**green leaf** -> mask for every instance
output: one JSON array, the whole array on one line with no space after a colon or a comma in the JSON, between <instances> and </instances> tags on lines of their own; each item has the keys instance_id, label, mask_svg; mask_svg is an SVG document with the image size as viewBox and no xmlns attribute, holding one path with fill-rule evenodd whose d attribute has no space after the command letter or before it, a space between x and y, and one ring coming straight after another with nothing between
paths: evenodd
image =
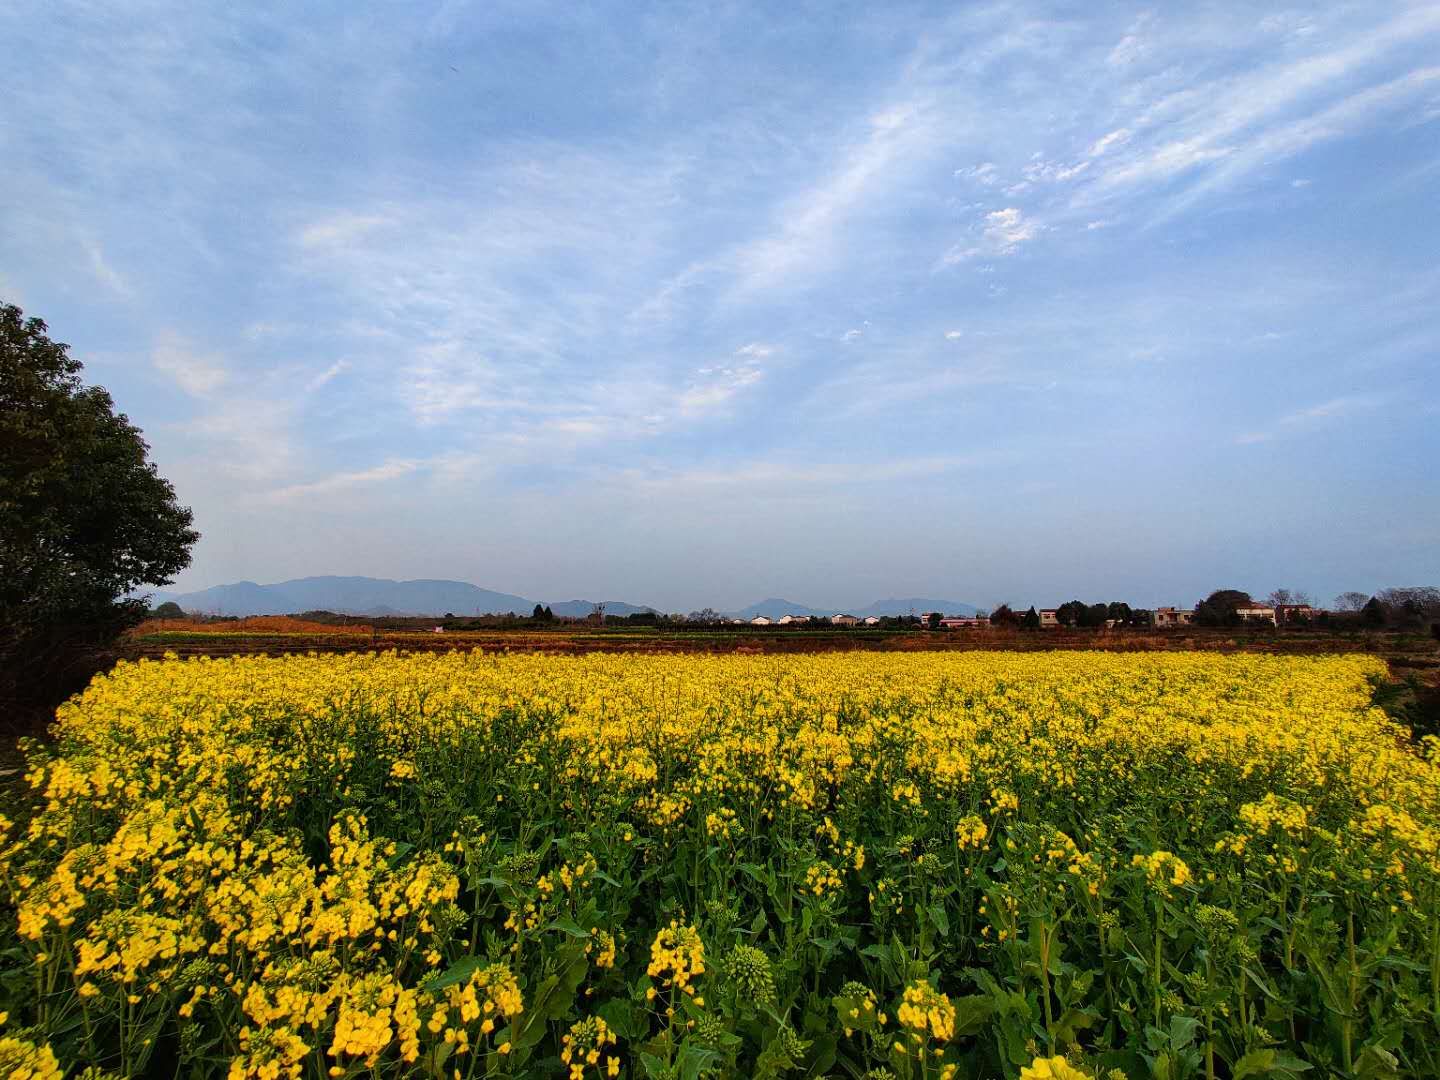
<instances>
[{"instance_id":1,"label":"green leaf","mask_svg":"<svg viewBox=\"0 0 1440 1080\"><path fill-rule=\"evenodd\" d=\"M954 998L952 1002L955 1012L955 1036L968 1036L978 1034L994 1014L995 1006L989 995L980 994Z\"/></svg>"},{"instance_id":2,"label":"green leaf","mask_svg":"<svg viewBox=\"0 0 1440 1080\"><path fill-rule=\"evenodd\" d=\"M1262 1075L1272 1070L1275 1063L1276 1052L1272 1049L1252 1050L1235 1062L1232 1068L1232 1080L1244 1080L1244 1077Z\"/></svg>"},{"instance_id":3,"label":"green leaf","mask_svg":"<svg viewBox=\"0 0 1440 1080\"><path fill-rule=\"evenodd\" d=\"M482 877L472 878L470 882L472 886L487 885L497 888L502 888L511 886L512 882L504 878L492 875L488 875Z\"/></svg>"},{"instance_id":4,"label":"green leaf","mask_svg":"<svg viewBox=\"0 0 1440 1080\"><path fill-rule=\"evenodd\" d=\"M1281 1001L1280 997L1268 984L1263 975L1248 967L1243 967L1242 970L1256 988L1266 995L1271 1001Z\"/></svg>"},{"instance_id":5,"label":"green leaf","mask_svg":"<svg viewBox=\"0 0 1440 1080\"><path fill-rule=\"evenodd\" d=\"M614 999L600 1005L595 1011L617 1035L628 1040L634 1040L642 1038L648 1034L649 1024L647 1015L632 1003L623 999Z\"/></svg>"},{"instance_id":6,"label":"green leaf","mask_svg":"<svg viewBox=\"0 0 1440 1080\"><path fill-rule=\"evenodd\" d=\"M387 861L389 866L393 868L397 866L410 851L414 850L415 845L411 843L403 841L395 841L394 844L395 849Z\"/></svg>"},{"instance_id":7,"label":"green leaf","mask_svg":"<svg viewBox=\"0 0 1440 1080\"><path fill-rule=\"evenodd\" d=\"M1276 1050L1275 1068L1286 1072L1297 1073L1310 1070L1312 1065L1291 1054L1284 1050Z\"/></svg>"},{"instance_id":8,"label":"green leaf","mask_svg":"<svg viewBox=\"0 0 1440 1080\"><path fill-rule=\"evenodd\" d=\"M836 995L831 1002L839 1022L843 1028L872 1033L878 1032L879 1028L876 1009L866 1009L868 1000L859 995Z\"/></svg>"},{"instance_id":9,"label":"green leaf","mask_svg":"<svg viewBox=\"0 0 1440 1080\"><path fill-rule=\"evenodd\" d=\"M589 939L591 935L572 920L561 916L548 925L547 929L558 930L573 938L585 940Z\"/></svg>"},{"instance_id":10,"label":"green leaf","mask_svg":"<svg viewBox=\"0 0 1440 1080\"><path fill-rule=\"evenodd\" d=\"M680 1080L697 1080L703 1071L719 1061L719 1055L712 1049L692 1043L687 1043L682 1046L676 1065Z\"/></svg>"},{"instance_id":11,"label":"green leaf","mask_svg":"<svg viewBox=\"0 0 1440 1080\"><path fill-rule=\"evenodd\" d=\"M432 981L427 982L427 987L431 989L441 989L467 981L473 973L488 965L487 960L481 957L473 956L467 956L458 960Z\"/></svg>"},{"instance_id":12,"label":"green leaf","mask_svg":"<svg viewBox=\"0 0 1440 1080\"><path fill-rule=\"evenodd\" d=\"M950 932L950 923L948 917L941 904L933 904L926 908L927 914L938 930L942 938L948 937Z\"/></svg>"},{"instance_id":13,"label":"green leaf","mask_svg":"<svg viewBox=\"0 0 1440 1080\"><path fill-rule=\"evenodd\" d=\"M1395 1080L1400 1076L1398 1059L1390 1052L1374 1044L1363 1047L1356 1065L1354 1075L1361 1080Z\"/></svg>"},{"instance_id":14,"label":"green leaf","mask_svg":"<svg viewBox=\"0 0 1440 1080\"><path fill-rule=\"evenodd\" d=\"M1263 1075L1274 1073L1286 1077L1295 1077L1300 1073L1312 1069L1311 1065L1284 1051L1268 1048L1250 1051L1232 1065L1232 1080L1242 1080L1246 1077Z\"/></svg>"},{"instance_id":15,"label":"green leaf","mask_svg":"<svg viewBox=\"0 0 1440 1080\"><path fill-rule=\"evenodd\" d=\"M1170 1042L1172 1047L1177 1050L1185 1048L1193 1042L1200 1023L1197 1018L1180 1015L1171 1016L1170 1031Z\"/></svg>"},{"instance_id":16,"label":"green leaf","mask_svg":"<svg viewBox=\"0 0 1440 1080\"><path fill-rule=\"evenodd\" d=\"M1078 1032L1094 1027L1099 1018L1094 1011L1075 1008L1070 1008L1065 1010L1055 1024L1054 1036L1061 1044L1078 1042Z\"/></svg>"},{"instance_id":17,"label":"green leaf","mask_svg":"<svg viewBox=\"0 0 1440 1080\"><path fill-rule=\"evenodd\" d=\"M838 1039L832 1032L817 1036L813 1041L808 1056L809 1063L807 1071L808 1075L825 1076L835 1063L837 1058Z\"/></svg>"}]
</instances>

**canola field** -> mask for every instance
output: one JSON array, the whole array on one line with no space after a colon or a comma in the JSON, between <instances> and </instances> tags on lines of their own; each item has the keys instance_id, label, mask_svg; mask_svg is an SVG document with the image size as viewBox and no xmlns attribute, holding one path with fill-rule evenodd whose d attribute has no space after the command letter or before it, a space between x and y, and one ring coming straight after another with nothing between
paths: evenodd
<instances>
[{"instance_id":1,"label":"canola field","mask_svg":"<svg viewBox=\"0 0 1440 1080\"><path fill-rule=\"evenodd\" d=\"M677 1077L1007 1078L1011 1079L1440 1077L1440 761L1372 705L1374 659L1151 654L843 654L771 657L401 655L391 654L124 663L60 710L56 743L31 749L28 796L0 824L0 1074L15 1077Z\"/></svg>"}]
</instances>

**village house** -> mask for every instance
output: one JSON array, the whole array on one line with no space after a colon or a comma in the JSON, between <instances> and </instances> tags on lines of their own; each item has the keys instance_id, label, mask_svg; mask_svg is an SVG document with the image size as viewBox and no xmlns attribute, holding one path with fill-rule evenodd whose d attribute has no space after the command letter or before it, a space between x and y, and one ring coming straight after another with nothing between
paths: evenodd
<instances>
[{"instance_id":1,"label":"village house","mask_svg":"<svg viewBox=\"0 0 1440 1080\"><path fill-rule=\"evenodd\" d=\"M989 627L990 621L988 617L974 616L976 617L945 617L940 620L940 627L947 629L981 629Z\"/></svg>"},{"instance_id":2,"label":"village house","mask_svg":"<svg viewBox=\"0 0 1440 1080\"><path fill-rule=\"evenodd\" d=\"M1276 605L1275 610L1276 621L1278 625L1288 625L1307 624L1313 621L1319 613L1311 604L1286 604L1284 605Z\"/></svg>"},{"instance_id":3,"label":"village house","mask_svg":"<svg viewBox=\"0 0 1440 1080\"><path fill-rule=\"evenodd\" d=\"M1039 620L1041 629L1059 628L1058 609L1042 609L1038 611Z\"/></svg>"},{"instance_id":4,"label":"village house","mask_svg":"<svg viewBox=\"0 0 1440 1080\"><path fill-rule=\"evenodd\" d=\"M1276 608L1269 606L1253 606L1237 608L1235 613L1246 623L1268 623L1272 625L1278 625L1276 617Z\"/></svg>"},{"instance_id":5,"label":"village house","mask_svg":"<svg viewBox=\"0 0 1440 1080\"><path fill-rule=\"evenodd\" d=\"M772 625L772 620L765 616L760 615L750 619L750 625L757 626L767 626Z\"/></svg>"},{"instance_id":6,"label":"village house","mask_svg":"<svg viewBox=\"0 0 1440 1080\"><path fill-rule=\"evenodd\" d=\"M866 617L863 621L866 626L877 626L881 621L880 617L872 615L873 616Z\"/></svg>"},{"instance_id":7,"label":"village house","mask_svg":"<svg viewBox=\"0 0 1440 1080\"><path fill-rule=\"evenodd\" d=\"M836 626L852 627L859 625L859 618L848 614L836 614L831 617L831 625Z\"/></svg>"},{"instance_id":8,"label":"village house","mask_svg":"<svg viewBox=\"0 0 1440 1080\"><path fill-rule=\"evenodd\" d=\"M1173 628L1188 626L1193 623L1194 615L1194 610L1171 607L1161 607L1154 610L1151 614L1150 620L1152 626L1158 629Z\"/></svg>"},{"instance_id":9,"label":"village house","mask_svg":"<svg viewBox=\"0 0 1440 1080\"><path fill-rule=\"evenodd\" d=\"M781 617L778 621L779 625L805 624L811 620L809 616L788 614Z\"/></svg>"}]
</instances>

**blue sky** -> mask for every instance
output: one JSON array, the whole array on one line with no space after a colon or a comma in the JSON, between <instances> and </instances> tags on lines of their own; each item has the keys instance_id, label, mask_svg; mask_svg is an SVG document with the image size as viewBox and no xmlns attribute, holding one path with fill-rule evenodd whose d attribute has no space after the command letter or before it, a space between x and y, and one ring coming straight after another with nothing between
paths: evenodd
<instances>
[{"instance_id":1,"label":"blue sky","mask_svg":"<svg viewBox=\"0 0 1440 1080\"><path fill-rule=\"evenodd\" d=\"M522 595L614 597L680 610L778 595L825 606L920 594L991 604L1111 599L1188 605L1215 586L1306 588L1318 597L1440 578L1440 4L1166 5L327 3L296 5L19 1L0 10L7 65L0 69L0 296L46 319L141 428L204 534L179 588L327 573L459 578Z\"/></svg>"}]
</instances>

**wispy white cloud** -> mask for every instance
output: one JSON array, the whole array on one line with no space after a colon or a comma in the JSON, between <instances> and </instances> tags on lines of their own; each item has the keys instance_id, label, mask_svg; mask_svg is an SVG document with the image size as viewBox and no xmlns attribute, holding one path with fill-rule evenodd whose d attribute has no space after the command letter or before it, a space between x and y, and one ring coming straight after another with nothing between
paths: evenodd
<instances>
[{"instance_id":1,"label":"wispy white cloud","mask_svg":"<svg viewBox=\"0 0 1440 1080\"><path fill-rule=\"evenodd\" d=\"M1108 150L1122 146L1130 139L1132 132L1127 128L1119 128L1104 135L1095 141L1088 151L1087 156L1093 158L1099 157Z\"/></svg>"},{"instance_id":2,"label":"wispy white cloud","mask_svg":"<svg viewBox=\"0 0 1440 1080\"><path fill-rule=\"evenodd\" d=\"M133 293L128 280L109 263L100 245L87 239L84 243L94 277L111 291L121 297L128 297Z\"/></svg>"},{"instance_id":3,"label":"wispy white cloud","mask_svg":"<svg viewBox=\"0 0 1440 1080\"><path fill-rule=\"evenodd\" d=\"M936 476L995 463L994 454L907 457L888 461L805 461L757 460L743 461L716 468L620 468L596 475L597 482L635 492L697 496L719 490L740 490L751 496L796 495L818 488L833 489Z\"/></svg>"},{"instance_id":4,"label":"wispy white cloud","mask_svg":"<svg viewBox=\"0 0 1440 1080\"><path fill-rule=\"evenodd\" d=\"M287 501L336 494L387 482L412 474L420 468L421 463L415 460L392 460L369 469L334 473L319 480L289 485L268 492L268 498L272 501Z\"/></svg>"},{"instance_id":5,"label":"wispy white cloud","mask_svg":"<svg viewBox=\"0 0 1440 1080\"><path fill-rule=\"evenodd\" d=\"M167 376L184 392L195 397L208 397L221 388L228 380L229 374L218 354L199 352L181 336L171 330L160 335L151 353L151 360L155 368Z\"/></svg>"},{"instance_id":6,"label":"wispy white cloud","mask_svg":"<svg viewBox=\"0 0 1440 1080\"><path fill-rule=\"evenodd\" d=\"M387 218L381 215L346 212L340 212L326 217L303 227L298 233L297 242L300 247L309 250L345 247L364 239L376 230L387 224Z\"/></svg>"},{"instance_id":7,"label":"wispy white cloud","mask_svg":"<svg viewBox=\"0 0 1440 1080\"><path fill-rule=\"evenodd\" d=\"M314 376L306 385L307 392L313 393L345 372L349 370L350 366L348 362L342 359L335 362L323 371Z\"/></svg>"},{"instance_id":8,"label":"wispy white cloud","mask_svg":"<svg viewBox=\"0 0 1440 1080\"><path fill-rule=\"evenodd\" d=\"M1357 93L1315 114L1259 133L1242 146L1227 148L1224 163L1194 184L1181 196L1169 204L1166 212L1172 214L1191 205L1203 197L1234 183L1264 165L1295 156L1318 143L1340 137L1385 112L1399 108L1427 89L1440 87L1440 66L1410 72L1398 78Z\"/></svg>"},{"instance_id":9,"label":"wispy white cloud","mask_svg":"<svg viewBox=\"0 0 1440 1080\"><path fill-rule=\"evenodd\" d=\"M1146 36L1146 28L1154 19L1153 13L1147 12L1139 17L1125 34L1115 45L1106 57L1106 63L1112 67L1126 68L1142 59L1150 50L1150 44Z\"/></svg>"},{"instance_id":10,"label":"wispy white cloud","mask_svg":"<svg viewBox=\"0 0 1440 1080\"><path fill-rule=\"evenodd\" d=\"M992 162L987 161L979 164L955 170L953 175L958 178L965 178L987 187L992 186L999 182L1000 175L996 165Z\"/></svg>"},{"instance_id":11,"label":"wispy white cloud","mask_svg":"<svg viewBox=\"0 0 1440 1080\"><path fill-rule=\"evenodd\" d=\"M789 277L812 274L827 259L835 254L837 238L849 218L894 170L913 168L937 148L936 118L930 103L923 100L902 100L872 113L861 127L860 136L839 150L833 171L787 201L767 234L740 246L727 259L738 271L737 296L744 297L759 289L776 287Z\"/></svg>"},{"instance_id":12,"label":"wispy white cloud","mask_svg":"<svg viewBox=\"0 0 1440 1080\"><path fill-rule=\"evenodd\" d=\"M1389 18L1361 28L1341 21L1322 34L1316 21L1277 20L1265 31L1289 36L1286 49L1261 55L1259 64L1199 66L1195 62L1198 42L1235 50L1247 43L1185 14L1169 11L1142 14L1099 67L1076 66L1088 80L1087 91L1110 103L1105 126L1061 128L1069 153L1030 152L1023 159L956 170L954 175L977 186L982 196L998 188L1013 202L1008 208L981 207L987 226L995 214L1019 213L1028 221L1090 229L1137 218L1149 224L1164 222L1319 144L1373 129L1377 123L1424 123L1429 115L1440 115L1436 69L1422 66L1377 79L1389 63L1428 42L1440 47L1440 6L1421 4L1402 9ZM985 241L954 244L942 265L1005 250L1003 237L988 236ZM1049 97L1040 94L1034 104L1043 109Z\"/></svg>"},{"instance_id":13,"label":"wispy white cloud","mask_svg":"<svg viewBox=\"0 0 1440 1080\"><path fill-rule=\"evenodd\" d=\"M736 362L723 365L700 368L697 372L697 376L679 396L676 404L681 417L693 418L710 412L728 403L742 391L760 382L766 375L761 363L775 353L774 347L757 342L748 344L735 351Z\"/></svg>"},{"instance_id":14,"label":"wispy white cloud","mask_svg":"<svg viewBox=\"0 0 1440 1080\"><path fill-rule=\"evenodd\" d=\"M1270 426L1240 435L1235 440L1238 444L1247 445L1268 442L1284 436L1309 430L1329 422L1342 419L1373 410L1381 404L1382 399L1374 395L1355 395L1340 397L1311 406L1284 413L1277 417Z\"/></svg>"},{"instance_id":15,"label":"wispy white cloud","mask_svg":"<svg viewBox=\"0 0 1440 1080\"><path fill-rule=\"evenodd\" d=\"M1348 80L1389 51L1440 33L1440 7L1415 7L1368 32L1356 35L1342 46L1293 60L1281 61L1249 73L1218 77L1207 83L1193 84L1149 104L1127 127L1132 130L1131 148L1097 178L1098 191L1157 183L1217 161L1241 155L1250 169L1268 154L1291 154L1319 139L1338 137L1381 107L1428 84L1432 76L1416 73L1391 81L1387 86L1351 95L1347 100L1306 117L1293 118L1296 112L1337 89L1349 89ZM1232 167L1228 178L1235 179L1241 170Z\"/></svg>"},{"instance_id":16,"label":"wispy white cloud","mask_svg":"<svg viewBox=\"0 0 1440 1080\"><path fill-rule=\"evenodd\" d=\"M980 223L980 237L978 242L955 245L941 257L941 266L949 266L977 257L993 257L1011 255L1018 251L1020 246L1036 238L1046 228L1043 224L1029 217L1018 207L1008 207L985 214Z\"/></svg>"}]
</instances>

